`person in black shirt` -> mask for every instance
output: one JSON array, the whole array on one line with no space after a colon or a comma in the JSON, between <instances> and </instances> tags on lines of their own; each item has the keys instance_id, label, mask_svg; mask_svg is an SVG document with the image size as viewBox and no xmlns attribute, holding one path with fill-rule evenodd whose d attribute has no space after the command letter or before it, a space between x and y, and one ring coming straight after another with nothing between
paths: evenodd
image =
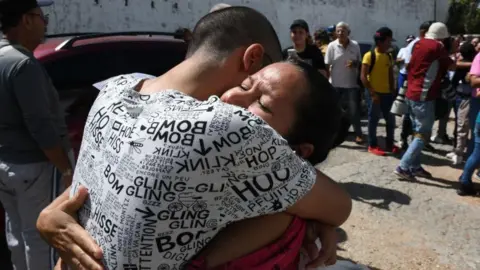
<instances>
[{"instance_id":1,"label":"person in black shirt","mask_svg":"<svg viewBox=\"0 0 480 270\"><path fill-rule=\"evenodd\" d=\"M300 19L293 22L290 28L291 38L294 45L283 50L284 59L288 59L288 50L294 48L300 58L305 62L311 65L315 68L326 77L328 78L328 72L325 65L324 58L322 53L318 47L314 45L309 32L309 27L306 21Z\"/></svg>"}]
</instances>

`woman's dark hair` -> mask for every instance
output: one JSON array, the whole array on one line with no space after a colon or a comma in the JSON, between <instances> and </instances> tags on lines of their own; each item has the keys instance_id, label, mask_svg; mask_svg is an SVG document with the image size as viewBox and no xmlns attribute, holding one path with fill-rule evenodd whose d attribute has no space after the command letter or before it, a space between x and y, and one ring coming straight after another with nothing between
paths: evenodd
<instances>
[{"instance_id":1,"label":"woman's dark hair","mask_svg":"<svg viewBox=\"0 0 480 270\"><path fill-rule=\"evenodd\" d=\"M296 121L290 133L286 138L290 145L298 145L304 143L308 143L314 145L314 152L307 160L313 164L321 163L327 158L329 151L343 142L348 132L349 122L345 116L339 101L339 96L336 90L323 75L310 65L302 61L288 60L287 63L293 64L304 74L307 84L306 88L307 92L300 100L297 105L297 110Z\"/></svg>"},{"instance_id":2,"label":"woman's dark hair","mask_svg":"<svg viewBox=\"0 0 480 270\"><path fill-rule=\"evenodd\" d=\"M475 47L473 44L469 43L465 42L467 43L462 44L460 47L459 51L463 59L468 62L473 62L477 52L476 53Z\"/></svg>"},{"instance_id":3,"label":"woman's dark hair","mask_svg":"<svg viewBox=\"0 0 480 270\"><path fill-rule=\"evenodd\" d=\"M307 33L306 44L309 45L313 45L314 43L314 41L312 37L309 33Z\"/></svg>"},{"instance_id":4,"label":"woman's dark hair","mask_svg":"<svg viewBox=\"0 0 480 270\"><path fill-rule=\"evenodd\" d=\"M330 38L328 34L325 30L317 30L314 34L314 39L315 41L319 41L323 43L324 44L328 44L330 42Z\"/></svg>"}]
</instances>

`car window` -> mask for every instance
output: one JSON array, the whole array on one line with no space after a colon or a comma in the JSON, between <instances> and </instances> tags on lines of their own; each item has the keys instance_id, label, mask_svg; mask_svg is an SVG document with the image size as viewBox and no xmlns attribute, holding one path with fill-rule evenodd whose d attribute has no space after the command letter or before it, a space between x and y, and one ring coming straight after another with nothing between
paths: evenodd
<instances>
[{"instance_id":1,"label":"car window","mask_svg":"<svg viewBox=\"0 0 480 270\"><path fill-rule=\"evenodd\" d=\"M186 51L186 46L182 43L164 42L150 42L126 43L112 43L88 45L72 48L73 52L63 57L44 63L45 67L57 89L61 92L67 89L82 87L122 74L137 72L158 76L164 73L179 63L184 59Z\"/></svg>"}]
</instances>

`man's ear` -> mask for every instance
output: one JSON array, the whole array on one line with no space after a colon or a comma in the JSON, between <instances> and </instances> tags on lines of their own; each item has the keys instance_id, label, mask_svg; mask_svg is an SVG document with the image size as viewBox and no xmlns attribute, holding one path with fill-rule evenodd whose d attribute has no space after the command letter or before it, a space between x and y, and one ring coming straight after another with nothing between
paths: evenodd
<instances>
[{"instance_id":1,"label":"man's ear","mask_svg":"<svg viewBox=\"0 0 480 270\"><path fill-rule=\"evenodd\" d=\"M249 74L253 74L260 70L263 66L264 49L262 45L261 45L257 43L249 46L245 51L243 58L243 62L244 70Z\"/></svg>"},{"instance_id":2,"label":"man's ear","mask_svg":"<svg viewBox=\"0 0 480 270\"><path fill-rule=\"evenodd\" d=\"M295 151L297 155L305 159L307 159L312 155L314 151L314 147L312 144L304 143L302 144L301 144L293 146L292 147Z\"/></svg>"},{"instance_id":3,"label":"man's ear","mask_svg":"<svg viewBox=\"0 0 480 270\"><path fill-rule=\"evenodd\" d=\"M27 14L23 14L21 19L20 22L24 27L30 30L32 27L33 22L32 17Z\"/></svg>"}]
</instances>

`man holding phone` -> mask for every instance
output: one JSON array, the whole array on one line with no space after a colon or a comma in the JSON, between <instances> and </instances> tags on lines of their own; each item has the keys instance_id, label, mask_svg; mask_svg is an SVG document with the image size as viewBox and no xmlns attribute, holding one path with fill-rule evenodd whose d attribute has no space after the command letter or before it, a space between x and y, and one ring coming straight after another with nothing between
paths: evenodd
<instances>
[{"instance_id":1,"label":"man holding phone","mask_svg":"<svg viewBox=\"0 0 480 270\"><path fill-rule=\"evenodd\" d=\"M358 144L363 144L363 136L360 123L359 102L360 89L358 83L359 65L361 58L360 48L357 42L349 38L350 28L348 24L343 22L341 22L336 25L336 33L337 39L328 45L325 57L325 63L327 66L327 70L330 70L332 85L337 88L342 97L342 101L349 114L356 136L355 142Z\"/></svg>"}]
</instances>

